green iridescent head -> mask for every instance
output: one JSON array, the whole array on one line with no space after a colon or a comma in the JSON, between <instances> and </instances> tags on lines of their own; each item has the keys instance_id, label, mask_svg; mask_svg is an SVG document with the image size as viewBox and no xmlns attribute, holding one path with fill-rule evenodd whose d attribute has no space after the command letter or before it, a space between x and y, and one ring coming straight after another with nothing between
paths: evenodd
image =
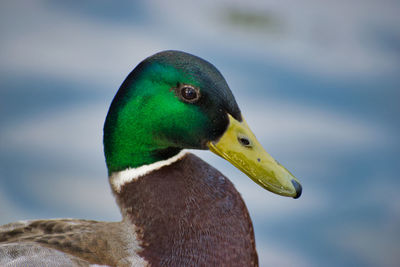
<instances>
[{"instance_id":1,"label":"green iridescent head","mask_svg":"<svg viewBox=\"0 0 400 267\"><path fill-rule=\"evenodd\" d=\"M109 110L104 127L104 146L107 166L109 174L129 168L133 168L167 159L175 155L184 148L195 149L208 149L227 160L246 174L258 184L266 189L278 194L298 198L301 193L301 185L294 176L267 153L261 146L243 118L235 100L225 80L218 70L210 63L198 57L180 51L165 51L156 54L142 61L127 77L114 98Z\"/></svg>"},{"instance_id":2,"label":"green iridescent head","mask_svg":"<svg viewBox=\"0 0 400 267\"><path fill-rule=\"evenodd\" d=\"M107 165L110 173L130 167L135 167L171 157L184 148L207 149L207 142L218 139L228 127L228 114L241 121L240 111L230 90L225 80L218 70L210 63L198 57L180 51L165 51L156 54L142 61L128 76L121 86L112 103L104 127L104 146Z\"/></svg>"}]
</instances>

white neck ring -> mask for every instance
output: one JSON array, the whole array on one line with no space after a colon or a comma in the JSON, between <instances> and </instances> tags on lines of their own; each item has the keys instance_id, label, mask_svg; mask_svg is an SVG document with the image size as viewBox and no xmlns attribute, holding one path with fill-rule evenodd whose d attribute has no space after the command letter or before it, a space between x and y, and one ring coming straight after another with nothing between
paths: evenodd
<instances>
[{"instance_id":1,"label":"white neck ring","mask_svg":"<svg viewBox=\"0 0 400 267\"><path fill-rule=\"evenodd\" d=\"M168 159L159 161L148 165L144 165L136 168L128 168L124 170L117 172L112 173L109 177L110 183L114 191L118 193L121 191L122 186L128 183L138 180L139 178L148 174L163 167L170 165L175 162L184 157L187 151L183 150L176 155Z\"/></svg>"}]
</instances>

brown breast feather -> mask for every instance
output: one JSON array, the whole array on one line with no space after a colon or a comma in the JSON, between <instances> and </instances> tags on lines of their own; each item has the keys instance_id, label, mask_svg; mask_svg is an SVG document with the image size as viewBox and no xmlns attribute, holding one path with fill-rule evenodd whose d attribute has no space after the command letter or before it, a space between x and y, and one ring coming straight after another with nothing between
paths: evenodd
<instances>
[{"instance_id":1,"label":"brown breast feather","mask_svg":"<svg viewBox=\"0 0 400 267\"><path fill-rule=\"evenodd\" d=\"M162 168L123 186L120 193L116 193L117 200L120 204L123 213L127 214L132 223L138 227L143 249L139 254L145 258L152 266L258 266L258 260L255 245L252 223L245 205L240 195L229 180L213 167L192 154L187 154L184 158L168 166Z\"/></svg>"}]
</instances>

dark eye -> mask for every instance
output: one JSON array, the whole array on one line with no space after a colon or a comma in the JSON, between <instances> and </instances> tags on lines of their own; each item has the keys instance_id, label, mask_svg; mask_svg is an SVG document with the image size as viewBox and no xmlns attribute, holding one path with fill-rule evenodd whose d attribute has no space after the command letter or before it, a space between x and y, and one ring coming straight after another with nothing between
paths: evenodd
<instances>
[{"instance_id":1,"label":"dark eye","mask_svg":"<svg viewBox=\"0 0 400 267\"><path fill-rule=\"evenodd\" d=\"M194 87L189 85L183 85L180 89L180 94L182 99L188 102L192 103L198 100L200 94L197 88Z\"/></svg>"}]
</instances>

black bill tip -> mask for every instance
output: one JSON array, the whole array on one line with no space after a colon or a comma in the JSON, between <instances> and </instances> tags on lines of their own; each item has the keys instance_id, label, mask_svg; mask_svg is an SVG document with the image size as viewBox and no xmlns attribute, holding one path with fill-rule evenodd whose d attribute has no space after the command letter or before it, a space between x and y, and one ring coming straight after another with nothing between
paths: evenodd
<instances>
[{"instance_id":1,"label":"black bill tip","mask_svg":"<svg viewBox=\"0 0 400 267\"><path fill-rule=\"evenodd\" d=\"M300 197L302 193L302 187L297 181L293 180L291 180L292 183L296 191L296 195L292 198L296 199Z\"/></svg>"}]
</instances>

